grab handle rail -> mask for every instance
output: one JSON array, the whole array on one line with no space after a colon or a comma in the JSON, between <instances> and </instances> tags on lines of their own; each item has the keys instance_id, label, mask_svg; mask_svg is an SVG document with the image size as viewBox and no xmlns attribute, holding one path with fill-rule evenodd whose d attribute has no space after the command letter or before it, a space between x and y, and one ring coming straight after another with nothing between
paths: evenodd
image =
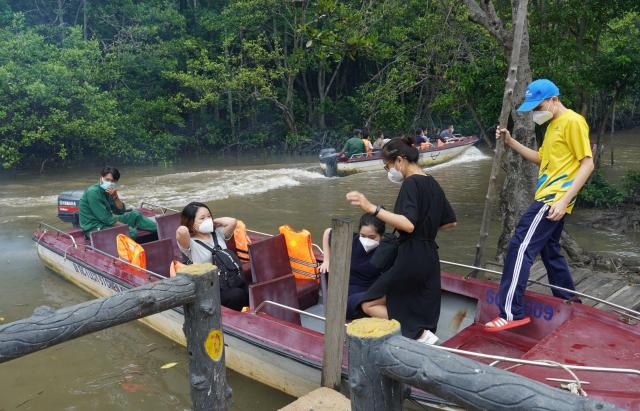
<instances>
[{"instance_id":1,"label":"grab handle rail","mask_svg":"<svg viewBox=\"0 0 640 411\"><path fill-rule=\"evenodd\" d=\"M45 227L56 232L56 233L64 235L70 238L73 244L74 248L77 248L77 244L74 237L68 233L53 226L40 221L39 225L39 229L44 226ZM43 229L43 234L38 238L37 243L39 243L46 232L47 230L46 228L44 231Z\"/></svg>"},{"instance_id":2,"label":"grab handle rail","mask_svg":"<svg viewBox=\"0 0 640 411\"><path fill-rule=\"evenodd\" d=\"M140 267L118 257L116 257L94 247L86 244L82 244L82 248L89 249L98 253L111 259L115 262L119 262L134 268L145 272L151 276L160 279L166 279L167 277L149 270Z\"/></svg>"},{"instance_id":3,"label":"grab handle rail","mask_svg":"<svg viewBox=\"0 0 640 411\"><path fill-rule=\"evenodd\" d=\"M567 292L568 292L600 303L626 312L620 313L640 321L640 312L611 302L606 300L595 297L581 292L550 284L530 279L527 282L536 284L550 288ZM494 270L463 264L440 260L441 263L456 266L487 272L501 276L502 276L502 273Z\"/></svg>"},{"instance_id":4,"label":"grab handle rail","mask_svg":"<svg viewBox=\"0 0 640 411\"><path fill-rule=\"evenodd\" d=\"M168 211L179 212L178 210L168 207L159 205L146 201L142 201L140 205L140 208L144 208L145 205L150 206L154 209L158 209L162 210L162 214L166 214L167 209Z\"/></svg>"},{"instance_id":5,"label":"grab handle rail","mask_svg":"<svg viewBox=\"0 0 640 411\"><path fill-rule=\"evenodd\" d=\"M257 313L262 310L265 305L271 305L303 315L311 317L322 321L326 321L326 318L315 314L309 313L305 311L298 309L282 304L269 300L263 300L251 313Z\"/></svg>"}]
</instances>

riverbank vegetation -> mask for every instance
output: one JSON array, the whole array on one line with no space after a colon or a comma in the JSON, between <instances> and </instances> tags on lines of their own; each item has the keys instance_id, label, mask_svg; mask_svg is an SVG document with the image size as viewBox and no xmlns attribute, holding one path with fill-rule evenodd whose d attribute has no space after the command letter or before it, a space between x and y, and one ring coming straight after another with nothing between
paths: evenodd
<instances>
[{"instance_id":1,"label":"riverbank vegetation","mask_svg":"<svg viewBox=\"0 0 640 411\"><path fill-rule=\"evenodd\" d=\"M312 150L341 141L351 127L364 126L393 135L420 126L432 131L453 122L461 132L488 135L500 110L506 67L504 48L511 25L511 3L500 0L490 4L509 30L493 33L470 20L475 2L408 0L353 1L321 0L0 0L0 162L5 170L90 159L141 162L174 159L184 153L273 148L280 150ZM567 0L561 4L545 1L531 2L529 8L528 51L532 77L549 77L559 84L565 104L584 114L598 137L614 123L616 128L640 125L640 5L636 0L592 1Z\"/></svg>"},{"instance_id":2,"label":"riverbank vegetation","mask_svg":"<svg viewBox=\"0 0 640 411\"><path fill-rule=\"evenodd\" d=\"M632 207L636 207L640 206L640 171L631 170L627 171L623 177L621 186L617 187L611 184L602 173L598 169L591 177L589 181L578 194L577 202L578 206L598 208L617 208L624 205Z\"/></svg>"}]
</instances>

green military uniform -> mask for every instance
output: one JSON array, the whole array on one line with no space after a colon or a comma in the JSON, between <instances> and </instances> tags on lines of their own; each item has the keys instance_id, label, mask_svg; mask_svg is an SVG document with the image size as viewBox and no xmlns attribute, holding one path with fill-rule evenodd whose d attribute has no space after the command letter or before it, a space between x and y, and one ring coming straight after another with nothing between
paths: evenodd
<instances>
[{"instance_id":1,"label":"green military uniform","mask_svg":"<svg viewBox=\"0 0 640 411\"><path fill-rule=\"evenodd\" d=\"M90 232L112 227L117 222L129 225L130 237L135 239L137 235L137 229L140 229L153 232L157 231L157 224L152 220L145 217L139 211L135 211L126 212L125 208L118 208L111 196L96 183L86 189L79 203L79 218L80 226L87 237Z\"/></svg>"},{"instance_id":2,"label":"green military uniform","mask_svg":"<svg viewBox=\"0 0 640 411\"><path fill-rule=\"evenodd\" d=\"M366 152L364 143L362 139L358 137L354 136L346 141L344 148L344 153L347 158L350 158L352 155Z\"/></svg>"}]
</instances>

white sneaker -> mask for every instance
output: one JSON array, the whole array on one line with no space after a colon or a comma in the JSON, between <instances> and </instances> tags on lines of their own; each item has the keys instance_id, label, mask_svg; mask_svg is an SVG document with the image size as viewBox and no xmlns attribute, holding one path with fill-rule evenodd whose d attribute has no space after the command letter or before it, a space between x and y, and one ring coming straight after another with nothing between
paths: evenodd
<instances>
[{"instance_id":1,"label":"white sneaker","mask_svg":"<svg viewBox=\"0 0 640 411\"><path fill-rule=\"evenodd\" d=\"M437 343L439 339L435 334L428 330L424 330L422 334L416 341L417 341L423 344L429 345L433 345Z\"/></svg>"}]
</instances>

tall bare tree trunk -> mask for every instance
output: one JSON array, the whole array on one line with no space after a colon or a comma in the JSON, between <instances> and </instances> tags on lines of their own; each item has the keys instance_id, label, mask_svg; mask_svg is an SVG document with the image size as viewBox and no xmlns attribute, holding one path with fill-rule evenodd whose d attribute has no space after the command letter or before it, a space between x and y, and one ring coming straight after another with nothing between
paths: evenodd
<instances>
[{"instance_id":1,"label":"tall bare tree trunk","mask_svg":"<svg viewBox=\"0 0 640 411\"><path fill-rule=\"evenodd\" d=\"M87 6L87 0L83 0L82 4L83 6L83 39L86 41L88 38L88 28L87 23L88 25Z\"/></svg>"},{"instance_id":2,"label":"tall bare tree trunk","mask_svg":"<svg viewBox=\"0 0 640 411\"><path fill-rule=\"evenodd\" d=\"M533 123L529 115L525 115L515 112L515 103L520 102L523 98L526 87L531 81L531 73L529 59L529 45L528 20L525 13L518 13L518 9L526 11L528 0L511 0L514 31L507 30L501 19L497 14L492 2L488 0L479 1L473 0L464 0L470 12L470 19L489 31L503 48L511 70L516 66L516 81L512 88L511 115L514 123L512 136L528 147L536 148L536 144ZM479 241L476 252L476 265L481 264L484 245L488 232L489 221L492 216L493 187L496 183L497 171L495 164L500 158L504 158L502 165L506 171L506 175L500 195L500 210L503 217L502 222L502 229L498 245L497 259L502 258L508 241L514 230L517 220L531 200L533 193L533 185L536 175L535 167L510 150L506 151L506 156L498 155L502 148L498 148L489 186ZM514 46L514 32L519 22L522 26L522 41L519 45L518 62L514 65L512 61L512 54ZM517 23L516 19L524 19ZM507 118L504 122L505 127Z\"/></svg>"},{"instance_id":3,"label":"tall bare tree trunk","mask_svg":"<svg viewBox=\"0 0 640 411\"><path fill-rule=\"evenodd\" d=\"M57 4L56 13L59 31L59 40L60 44L62 44L64 40L64 1L66 0L57 0Z\"/></svg>"}]
</instances>

